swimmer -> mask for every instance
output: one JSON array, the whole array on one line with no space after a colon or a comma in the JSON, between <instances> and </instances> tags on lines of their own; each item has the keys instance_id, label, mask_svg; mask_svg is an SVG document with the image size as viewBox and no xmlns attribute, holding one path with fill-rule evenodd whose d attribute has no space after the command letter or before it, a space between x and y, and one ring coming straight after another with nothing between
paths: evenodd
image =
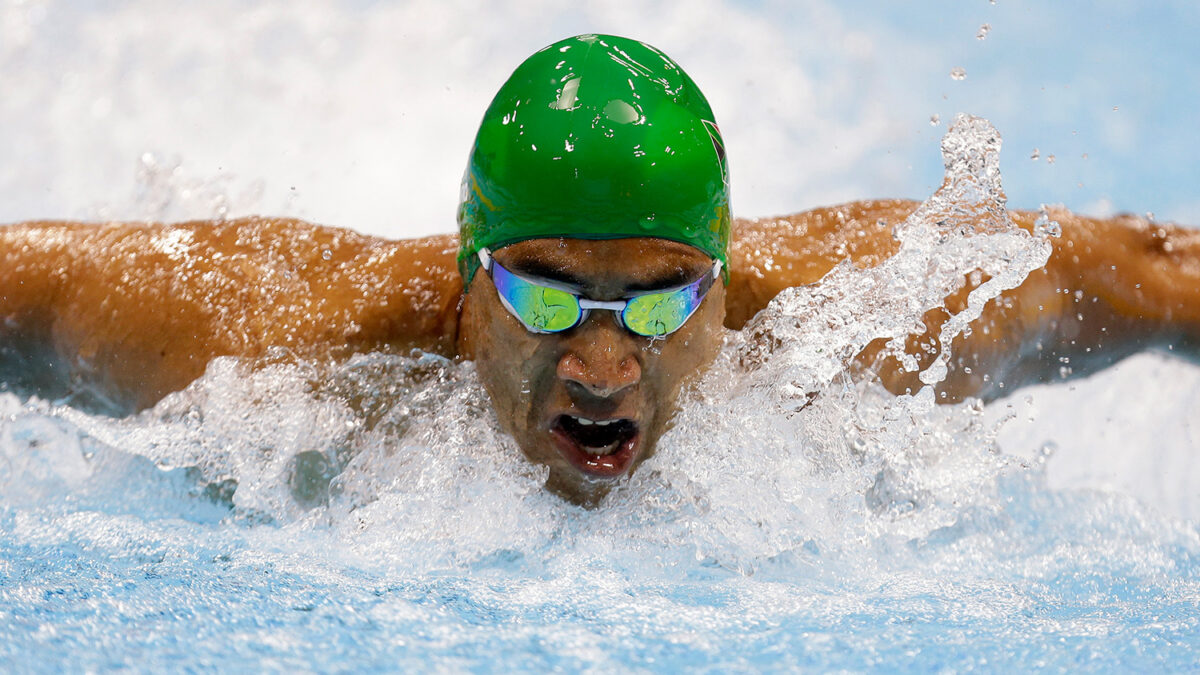
<instances>
[{"instance_id":1,"label":"swimmer","mask_svg":"<svg viewBox=\"0 0 1200 675\"><path fill-rule=\"evenodd\" d=\"M142 410L201 376L210 360L220 356L262 357L274 345L314 359L379 350L402 354L415 349L473 361L501 423L530 461L549 467L548 489L572 501L592 503L651 454L673 415L680 391L713 361L727 330L739 330L784 288L816 282L843 258L863 267L878 264L898 249L891 230L918 206L906 200L864 201L758 221L731 218L724 144L709 105L693 81L665 54L634 39L585 34L539 50L517 68L487 109L469 158L459 210L459 234L395 242L290 219L257 218L169 225L36 222L0 227L0 376L13 389L54 398L67 395L119 414ZM1133 218L1094 219L1053 210L1063 230L1045 267L993 302L954 345L949 377L937 387L939 400L991 399L1022 385L1059 378L1060 358L1068 358L1079 376L1140 350L1159 346L1195 356L1200 339L1200 231ZM895 394L919 389L918 376L881 355L882 340L857 357L857 372L873 372ZM945 312L928 312L925 333L910 337L907 350L925 363ZM1032 230L1036 213L1012 212L1019 226ZM954 309L965 303L965 290L946 301Z\"/></svg>"}]
</instances>

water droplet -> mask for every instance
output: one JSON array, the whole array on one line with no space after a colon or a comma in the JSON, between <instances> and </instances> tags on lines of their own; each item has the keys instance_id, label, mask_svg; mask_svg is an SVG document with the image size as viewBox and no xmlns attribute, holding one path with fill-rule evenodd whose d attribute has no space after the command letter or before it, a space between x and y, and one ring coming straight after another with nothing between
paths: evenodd
<instances>
[{"instance_id":1,"label":"water droplet","mask_svg":"<svg viewBox=\"0 0 1200 675\"><path fill-rule=\"evenodd\" d=\"M962 67L954 67L950 72L950 76L953 80L958 81L963 81L966 77L966 70Z\"/></svg>"},{"instance_id":2,"label":"water droplet","mask_svg":"<svg viewBox=\"0 0 1200 675\"><path fill-rule=\"evenodd\" d=\"M332 252L328 249L324 249L321 255L323 260L328 261L332 259Z\"/></svg>"},{"instance_id":3,"label":"water droplet","mask_svg":"<svg viewBox=\"0 0 1200 675\"><path fill-rule=\"evenodd\" d=\"M1039 210L1039 214L1033 226L1034 234L1041 237L1059 237L1062 233L1061 225L1056 221L1050 219L1047 207L1043 204Z\"/></svg>"},{"instance_id":4,"label":"water droplet","mask_svg":"<svg viewBox=\"0 0 1200 675\"><path fill-rule=\"evenodd\" d=\"M1051 458L1058 450L1058 445L1053 441L1048 441L1043 444L1039 450L1040 459L1043 463Z\"/></svg>"},{"instance_id":5,"label":"water droplet","mask_svg":"<svg viewBox=\"0 0 1200 675\"><path fill-rule=\"evenodd\" d=\"M1031 160L1035 161L1039 160L1040 156L1040 151L1038 148L1034 148L1030 156Z\"/></svg>"},{"instance_id":6,"label":"water droplet","mask_svg":"<svg viewBox=\"0 0 1200 675\"><path fill-rule=\"evenodd\" d=\"M940 122L940 115L934 114L929 118L929 122L931 126L937 126Z\"/></svg>"},{"instance_id":7,"label":"water droplet","mask_svg":"<svg viewBox=\"0 0 1200 675\"><path fill-rule=\"evenodd\" d=\"M980 27L976 35L976 39L981 41L985 39L990 31L991 27L989 23L983 23Z\"/></svg>"}]
</instances>

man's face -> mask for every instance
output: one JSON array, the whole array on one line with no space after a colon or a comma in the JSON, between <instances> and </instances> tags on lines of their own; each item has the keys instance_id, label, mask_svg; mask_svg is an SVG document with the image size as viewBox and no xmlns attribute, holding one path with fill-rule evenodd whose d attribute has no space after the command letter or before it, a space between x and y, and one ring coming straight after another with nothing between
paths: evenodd
<instances>
[{"instance_id":1,"label":"man's face","mask_svg":"<svg viewBox=\"0 0 1200 675\"><path fill-rule=\"evenodd\" d=\"M626 474L652 454L656 442L669 425L681 387L713 360L722 342L725 292L721 279L716 280L692 317L678 330L662 339L637 336L619 325L612 311L594 309L582 324L559 334L530 333L501 303L490 277L481 270L474 278L463 305L459 352L477 363L478 372L506 431L514 437L529 460L550 467L547 488L574 502L591 503L605 495L614 479ZM497 263L518 274L565 282L579 289L584 297L602 301L618 300L638 291L669 288L696 280L712 269L712 259L687 244L653 238L635 238L597 241L565 238L527 240L493 252Z\"/></svg>"}]
</instances>

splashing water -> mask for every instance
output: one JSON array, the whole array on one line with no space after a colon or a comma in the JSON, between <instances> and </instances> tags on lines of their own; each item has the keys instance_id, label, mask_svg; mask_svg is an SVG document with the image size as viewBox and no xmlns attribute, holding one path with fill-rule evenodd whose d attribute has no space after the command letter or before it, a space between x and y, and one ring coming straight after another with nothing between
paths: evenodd
<instances>
[{"instance_id":1,"label":"splashing water","mask_svg":"<svg viewBox=\"0 0 1200 675\"><path fill-rule=\"evenodd\" d=\"M228 175L206 180L189 177L183 170L182 161L178 158L167 159L153 153L144 153L138 160L136 168L136 209L128 213L125 219L152 222L173 222L190 219L191 214L202 213L215 220L224 220L232 213L254 212L260 205L265 184L262 180L253 181L236 194L231 194L235 177ZM124 212L108 204L94 206L89 212L89 220L105 221L114 219L117 212Z\"/></svg>"},{"instance_id":2,"label":"splashing water","mask_svg":"<svg viewBox=\"0 0 1200 675\"><path fill-rule=\"evenodd\" d=\"M1049 489L1044 480L1049 450L1028 463L999 453L982 404L936 405L933 386L945 377L949 353L941 353L919 376L925 388L898 398L847 371L848 360L880 337L896 346L974 270L988 275L943 327L938 344L950 345L988 301L1044 263L1058 226L1043 213L1031 234L1013 225L1006 212L998 161L1001 137L986 120L959 115L943 141L947 180L896 232L897 255L870 270L842 264L818 284L786 290L742 331L731 334L713 369L692 390L658 452L593 511L565 504L542 489L545 471L528 464L500 429L472 366L429 355L366 354L341 362L306 362L281 349L262 360L217 359L201 379L142 414L122 419L91 416L71 408L0 393L0 629L8 636L0 655L23 670L141 668L409 669L437 664L456 669L794 669L1091 667L1143 664L1170 671L1191 668L1200 640L1200 536L1194 524L1163 518L1127 497Z\"/></svg>"}]
</instances>

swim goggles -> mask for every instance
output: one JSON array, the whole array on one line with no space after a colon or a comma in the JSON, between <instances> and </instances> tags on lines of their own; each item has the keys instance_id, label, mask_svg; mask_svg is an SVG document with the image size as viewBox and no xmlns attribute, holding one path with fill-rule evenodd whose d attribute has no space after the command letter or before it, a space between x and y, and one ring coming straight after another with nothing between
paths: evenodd
<instances>
[{"instance_id":1,"label":"swim goggles","mask_svg":"<svg viewBox=\"0 0 1200 675\"><path fill-rule=\"evenodd\" d=\"M576 288L549 280L528 277L512 272L493 260L487 248L481 248L478 253L482 268L490 275L502 303L530 332L547 334L566 331L584 322L593 308L613 311L619 324L634 334L646 337L665 336L678 330L696 310L720 273L722 262L715 261L710 271L695 281L679 287L635 293L617 301L597 301L582 297Z\"/></svg>"}]
</instances>

